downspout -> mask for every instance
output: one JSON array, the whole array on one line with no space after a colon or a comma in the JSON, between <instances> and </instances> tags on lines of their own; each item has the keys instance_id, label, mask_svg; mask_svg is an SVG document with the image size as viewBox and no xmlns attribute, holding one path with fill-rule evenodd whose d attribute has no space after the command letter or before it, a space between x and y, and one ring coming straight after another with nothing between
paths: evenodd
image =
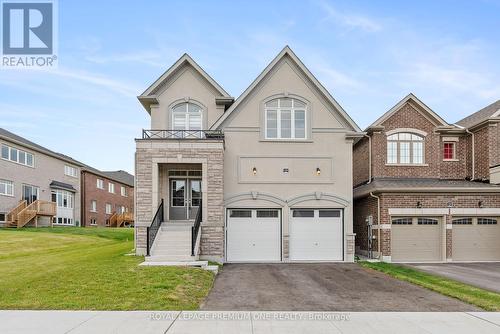
<instances>
[{"instance_id":1,"label":"downspout","mask_svg":"<svg viewBox=\"0 0 500 334\"><path fill-rule=\"evenodd\" d=\"M474 133L469 130L470 129L465 128L465 130L467 133L471 135L472 147L472 181L475 180L475 138Z\"/></svg>"},{"instance_id":2,"label":"downspout","mask_svg":"<svg viewBox=\"0 0 500 334\"><path fill-rule=\"evenodd\" d=\"M368 155L369 153L368 160L369 168L368 172L369 174L369 178L367 184L370 184L372 179L372 151L371 136L370 136L366 134L364 136L368 138Z\"/></svg>"},{"instance_id":3,"label":"downspout","mask_svg":"<svg viewBox=\"0 0 500 334\"><path fill-rule=\"evenodd\" d=\"M381 255L381 251L380 240L381 234L380 229L381 231L380 216L380 197L373 194L373 192L370 192L370 196L377 199L377 223L378 227L377 232L377 249L379 261L382 257Z\"/></svg>"}]
</instances>

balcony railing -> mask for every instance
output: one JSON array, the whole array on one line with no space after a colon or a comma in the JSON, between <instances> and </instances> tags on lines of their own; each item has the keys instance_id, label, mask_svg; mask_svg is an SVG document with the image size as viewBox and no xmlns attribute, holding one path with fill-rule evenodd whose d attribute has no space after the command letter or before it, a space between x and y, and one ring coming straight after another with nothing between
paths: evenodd
<instances>
[{"instance_id":1,"label":"balcony railing","mask_svg":"<svg viewBox=\"0 0 500 334\"><path fill-rule=\"evenodd\" d=\"M220 130L142 130L142 139L224 139L224 133Z\"/></svg>"}]
</instances>

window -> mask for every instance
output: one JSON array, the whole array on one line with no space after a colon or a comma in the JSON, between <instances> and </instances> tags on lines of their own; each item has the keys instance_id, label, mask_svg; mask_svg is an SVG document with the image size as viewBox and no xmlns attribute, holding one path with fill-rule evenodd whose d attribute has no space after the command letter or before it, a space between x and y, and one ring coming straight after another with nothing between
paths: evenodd
<instances>
[{"instance_id":1,"label":"window","mask_svg":"<svg viewBox=\"0 0 500 334\"><path fill-rule=\"evenodd\" d=\"M387 136L387 164L424 164L424 138L418 135L410 133L398 133Z\"/></svg>"},{"instance_id":2,"label":"window","mask_svg":"<svg viewBox=\"0 0 500 334\"><path fill-rule=\"evenodd\" d=\"M443 147L443 159L446 160L452 160L456 159L456 153L455 146L455 142L444 142Z\"/></svg>"},{"instance_id":3,"label":"window","mask_svg":"<svg viewBox=\"0 0 500 334\"><path fill-rule=\"evenodd\" d=\"M472 218L457 218L459 219L454 219L452 220L452 224L457 225L472 225Z\"/></svg>"},{"instance_id":4,"label":"window","mask_svg":"<svg viewBox=\"0 0 500 334\"><path fill-rule=\"evenodd\" d=\"M0 212L0 222L5 222L6 220L6 213L2 212L1 214Z\"/></svg>"},{"instance_id":5,"label":"window","mask_svg":"<svg viewBox=\"0 0 500 334\"><path fill-rule=\"evenodd\" d=\"M126 187L122 186L121 187L121 196L127 197L127 191Z\"/></svg>"},{"instance_id":6,"label":"window","mask_svg":"<svg viewBox=\"0 0 500 334\"><path fill-rule=\"evenodd\" d=\"M39 188L35 186L31 185L23 184L22 187L22 199L27 201L28 205L39 199Z\"/></svg>"},{"instance_id":7,"label":"window","mask_svg":"<svg viewBox=\"0 0 500 334\"><path fill-rule=\"evenodd\" d=\"M429 218L418 218L418 225L438 225L438 221L437 219Z\"/></svg>"},{"instance_id":8,"label":"window","mask_svg":"<svg viewBox=\"0 0 500 334\"><path fill-rule=\"evenodd\" d=\"M53 223L57 225L73 225L73 220L72 218L62 217L55 217Z\"/></svg>"},{"instance_id":9,"label":"window","mask_svg":"<svg viewBox=\"0 0 500 334\"><path fill-rule=\"evenodd\" d=\"M251 210L230 210L230 217L233 218L251 218Z\"/></svg>"},{"instance_id":10,"label":"window","mask_svg":"<svg viewBox=\"0 0 500 334\"><path fill-rule=\"evenodd\" d=\"M91 206L90 211L93 212L97 212L97 201L93 200L91 200Z\"/></svg>"},{"instance_id":11,"label":"window","mask_svg":"<svg viewBox=\"0 0 500 334\"><path fill-rule=\"evenodd\" d=\"M114 184L110 182L109 184L108 182L108 192L111 193L115 193L115 186Z\"/></svg>"},{"instance_id":12,"label":"window","mask_svg":"<svg viewBox=\"0 0 500 334\"><path fill-rule=\"evenodd\" d=\"M497 219L493 218L478 218L477 223L479 225L497 225Z\"/></svg>"},{"instance_id":13,"label":"window","mask_svg":"<svg viewBox=\"0 0 500 334\"><path fill-rule=\"evenodd\" d=\"M397 225L412 225L412 218L397 218L392 220L392 224Z\"/></svg>"},{"instance_id":14,"label":"window","mask_svg":"<svg viewBox=\"0 0 500 334\"><path fill-rule=\"evenodd\" d=\"M78 177L78 172L77 168L71 166L65 165L64 169L65 175L73 177Z\"/></svg>"},{"instance_id":15,"label":"window","mask_svg":"<svg viewBox=\"0 0 500 334\"><path fill-rule=\"evenodd\" d=\"M97 222L95 218L90 218L90 225L97 225Z\"/></svg>"},{"instance_id":16,"label":"window","mask_svg":"<svg viewBox=\"0 0 500 334\"><path fill-rule=\"evenodd\" d=\"M2 159L8 160L17 163L31 167L35 166L34 165L34 159L33 154L5 145L2 145L1 151L1 155Z\"/></svg>"},{"instance_id":17,"label":"window","mask_svg":"<svg viewBox=\"0 0 500 334\"><path fill-rule=\"evenodd\" d=\"M101 179L97 179L97 188L100 189L104 189L104 181Z\"/></svg>"},{"instance_id":18,"label":"window","mask_svg":"<svg viewBox=\"0 0 500 334\"><path fill-rule=\"evenodd\" d=\"M306 139L306 107L305 103L297 99L289 98L281 98L268 101L265 105L265 139Z\"/></svg>"},{"instance_id":19,"label":"window","mask_svg":"<svg viewBox=\"0 0 500 334\"><path fill-rule=\"evenodd\" d=\"M340 217L340 210L330 210L322 209L324 210L319 210L319 216L320 218L335 217Z\"/></svg>"},{"instance_id":20,"label":"window","mask_svg":"<svg viewBox=\"0 0 500 334\"><path fill-rule=\"evenodd\" d=\"M301 210L293 210L292 216L295 217L310 218L314 217L314 210L310 209L311 210L305 209Z\"/></svg>"},{"instance_id":21,"label":"window","mask_svg":"<svg viewBox=\"0 0 500 334\"><path fill-rule=\"evenodd\" d=\"M106 208L105 210L106 214L111 214L112 212L112 205L108 203L106 203Z\"/></svg>"},{"instance_id":22,"label":"window","mask_svg":"<svg viewBox=\"0 0 500 334\"><path fill-rule=\"evenodd\" d=\"M5 180L1 180L0 178L0 195L13 196L14 196L14 183L11 181Z\"/></svg>"},{"instance_id":23,"label":"window","mask_svg":"<svg viewBox=\"0 0 500 334\"><path fill-rule=\"evenodd\" d=\"M66 208L73 209L74 205L74 194L70 192L62 190L53 190L52 193L52 202L55 202L59 208Z\"/></svg>"},{"instance_id":24,"label":"window","mask_svg":"<svg viewBox=\"0 0 500 334\"><path fill-rule=\"evenodd\" d=\"M184 207L186 203L185 204L185 199L186 181L184 180L172 180L171 185L171 206L174 207Z\"/></svg>"},{"instance_id":25,"label":"window","mask_svg":"<svg viewBox=\"0 0 500 334\"><path fill-rule=\"evenodd\" d=\"M257 218L278 218L279 215L278 210L257 210Z\"/></svg>"},{"instance_id":26,"label":"window","mask_svg":"<svg viewBox=\"0 0 500 334\"><path fill-rule=\"evenodd\" d=\"M190 103L182 103L177 105L172 108L172 126L173 130L193 130L193 131L202 129L202 108L196 104ZM199 137L202 133L185 134L187 133L180 132L173 135L180 138L185 137Z\"/></svg>"}]
</instances>

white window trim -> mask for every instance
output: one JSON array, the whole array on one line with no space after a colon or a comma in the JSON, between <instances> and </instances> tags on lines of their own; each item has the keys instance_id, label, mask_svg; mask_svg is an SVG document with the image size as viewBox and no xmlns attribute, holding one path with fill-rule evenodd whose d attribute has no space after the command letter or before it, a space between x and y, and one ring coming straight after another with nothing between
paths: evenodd
<instances>
[{"instance_id":1,"label":"white window trim","mask_svg":"<svg viewBox=\"0 0 500 334\"><path fill-rule=\"evenodd\" d=\"M69 176L74 178L78 178L78 169L75 167L67 165L65 165L64 168L64 172L66 176ZM74 170L74 174L72 173Z\"/></svg>"},{"instance_id":2,"label":"white window trim","mask_svg":"<svg viewBox=\"0 0 500 334\"><path fill-rule=\"evenodd\" d=\"M428 166L425 161L425 136L422 135L423 131L414 131L416 130L408 131L397 132L394 130L386 132L386 153L385 151L386 159L386 166ZM419 141L415 140L389 140L389 136L396 134L400 134L402 133L406 133L421 137L423 139ZM409 163L401 162L400 157L400 142L409 143ZM413 147L413 143L422 143L422 163L417 163L413 162L413 154L414 150ZM396 161L398 161L394 163L388 161L388 146L389 142L396 142L396 154L397 152Z\"/></svg>"},{"instance_id":3,"label":"white window trim","mask_svg":"<svg viewBox=\"0 0 500 334\"><path fill-rule=\"evenodd\" d=\"M122 186L120 186L121 188L120 187L120 192L121 196L126 197L128 197L128 193L126 187Z\"/></svg>"},{"instance_id":4,"label":"white window trim","mask_svg":"<svg viewBox=\"0 0 500 334\"><path fill-rule=\"evenodd\" d=\"M171 126L170 126L172 130L176 130L180 131L185 130L199 131L197 130L199 129L190 129L190 121L189 104L197 105L196 106L200 109L199 113L200 117L200 130L203 130L203 110L204 110L202 106L196 103L193 103L193 101L186 101L188 102L184 102L178 103L171 107ZM174 129L174 118L176 114L180 114L183 113L185 117L185 128L181 130L182 129ZM185 111L181 112L174 111L174 108L178 107L180 105L185 105Z\"/></svg>"},{"instance_id":5,"label":"white window trim","mask_svg":"<svg viewBox=\"0 0 500 334\"><path fill-rule=\"evenodd\" d=\"M0 147L0 157L2 160L17 164L23 166L33 168L35 168L35 156L34 154L24 150L19 149L16 147L10 146L6 144L2 144ZM19 152L23 152L25 155L25 160L27 163L27 156L30 155L32 156L32 165L25 163L23 163L19 162ZM1 155L1 150L2 146L4 146L8 148L8 158L3 158ZM18 159L17 161L11 160L11 150L13 149L17 150L18 154L17 155Z\"/></svg>"},{"instance_id":6,"label":"white window trim","mask_svg":"<svg viewBox=\"0 0 500 334\"><path fill-rule=\"evenodd\" d=\"M450 141L446 140L448 141L443 141L442 151L443 153L443 161L460 161L457 158L456 145L457 147L456 141ZM453 158L449 159L445 159L444 156L444 145L447 144L453 144Z\"/></svg>"},{"instance_id":7,"label":"white window trim","mask_svg":"<svg viewBox=\"0 0 500 334\"><path fill-rule=\"evenodd\" d=\"M288 98L292 100L292 107L283 107L284 110L289 110L291 113L291 138L286 138L281 137L281 113L282 109L280 105L282 100L286 97L279 97L274 99L269 100L264 103L264 138L267 140L294 141L308 140L308 133L307 129L308 123L307 121L308 107L307 103L296 98ZM304 137L295 138L295 110L304 110ZM276 111L277 117L277 137L268 137L268 120L267 115L269 110ZM294 104L294 100L297 100L305 104L305 108L295 108ZM274 100L278 100L278 107L266 107L266 104Z\"/></svg>"},{"instance_id":8,"label":"white window trim","mask_svg":"<svg viewBox=\"0 0 500 334\"><path fill-rule=\"evenodd\" d=\"M109 215L110 214L112 214L112 204L108 203L106 203L105 209L105 213ZM108 210L109 207L109 212Z\"/></svg>"},{"instance_id":9,"label":"white window trim","mask_svg":"<svg viewBox=\"0 0 500 334\"><path fill-rule=\"evenodd\" d=\"M104 189L104 181L103 179L97 178L96 181L96 185L97 189ZM101 182L102 186L101 188L99 185L99 181Z\"/></svg>"},{"instance_id":10,"label":"white window trim","mask_svg":"<svg viewBox=\"0 0 500 334\"><path fill-rule=\"evenodd\" d=\"M91 205L90 212L94 212L95 214L97 211L97 201L95 200L91 200ZM93 203L95 203L95 208L93 207Z\"/></svg>"},{"instance_id":11,"label":"white window trim","mask_svg":"<svg viewBox=\"0 0 500 334\"><path fill-rule=\"evenodd\" d=\"M7 184L8 182L11 186L12 184L12 194L7 193L0 193L1 196L14 197L15 195L15 185L13 181L2 179L0 179L0 183L4 183L5 185L5 189L7 189Z\"/></svg>"},{"instance_id":12,"label":"white window trim","mask_svg":"<svg viewBox=\"0 0 500 334\"><path fill-rule=\"evenodd\" d=\"M115 184L111 182L109 182L108 185L108 192L114 194L115 194ZM111 190L112 187L112 192Z\"/></svg>"}]
</instances>

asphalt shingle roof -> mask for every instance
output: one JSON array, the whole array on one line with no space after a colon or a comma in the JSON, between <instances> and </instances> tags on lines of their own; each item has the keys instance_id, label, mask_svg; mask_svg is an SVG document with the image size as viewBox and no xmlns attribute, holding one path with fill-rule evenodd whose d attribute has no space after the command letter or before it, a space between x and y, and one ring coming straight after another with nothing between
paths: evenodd
<instances>
[{"instance_id":1,"label":"asphalt shingle roof","mask_svg":"<svg viewBox=\"0 0 500 334\"><path fill-rule=\"evenodd\" d=\"M488 119L496 112L500 109L500 100L497 101L476 112L472 114L457 122L458 125L468 128L475 125L487 120Z\"/></svg>"}]
</instances>

